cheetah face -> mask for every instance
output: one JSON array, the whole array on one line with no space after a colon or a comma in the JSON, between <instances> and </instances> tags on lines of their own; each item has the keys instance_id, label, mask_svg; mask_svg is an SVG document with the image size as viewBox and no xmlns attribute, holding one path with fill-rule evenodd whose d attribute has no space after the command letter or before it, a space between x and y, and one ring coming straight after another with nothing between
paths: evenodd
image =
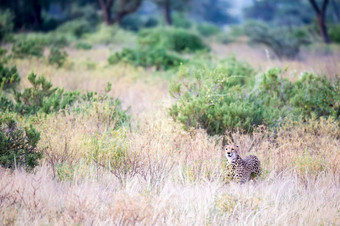
<instances>
[{"instance_id":1,"label":"cheetah face","mask_svg":"<svg viewBox=\"0 0 340 226\"><path fill-rule=\"evenodd\" d=\"M226 145L225 148L225 155L228 161L228 162L232 162L234 160L238 157L239 147L239 146L231 144L232 145Z\"/></svg>"}]
</instances>

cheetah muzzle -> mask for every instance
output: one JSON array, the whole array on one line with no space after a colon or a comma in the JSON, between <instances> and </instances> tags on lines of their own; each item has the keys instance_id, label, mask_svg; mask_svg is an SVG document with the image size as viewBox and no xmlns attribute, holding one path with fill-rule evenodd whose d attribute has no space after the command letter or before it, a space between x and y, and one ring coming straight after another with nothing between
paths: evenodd
<instances>
[{"instance_id":1,"label":"cheetah muzzle","mask_svg":"<svg viewBox=\"0 0 340 226\"><path fill-rule=\"evenodd\" d=\"M253 173L257 176L261 173L260 162L258 158L256 156L252 155L246 156L243 160L239 155L239 146L235 145L226 145L225 148L225 156L227 159L227 177L233 180L239 181L240 183L244 183L250 179L251 178L251 174Z\"/></svg>"}]
</instances>

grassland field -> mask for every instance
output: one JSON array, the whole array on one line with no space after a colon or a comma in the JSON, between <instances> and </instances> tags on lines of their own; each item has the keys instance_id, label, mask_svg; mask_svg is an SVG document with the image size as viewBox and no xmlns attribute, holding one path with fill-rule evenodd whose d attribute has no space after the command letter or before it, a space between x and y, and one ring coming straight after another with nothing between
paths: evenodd
<instances>
[{"instance_id":1,"label":"grassland field","mask_svg":"<svg viewBox=\"0 0 340 226\"><path fill-rule=\"evenodd\" d=\"M30 72L46 76L55 86L70 90L103 92L108 81L113 85L108 95L121 100L122 106L131 116L129 126L110 131L105 109L100 105L89 115L59 112L52 114L38 116L30 121L41 134L39 147L44 150L44 157L33 173L22 169L8 170L0 167L0 225L340 225L340 131L339 122L332 119L321 119L311 118L306 121L288 121L274 133L264 126L248 134L234 131L232 135L234 142L240 146L241 156L255 154L260 160L264 171L260 177L245 184L226 181L224 173L221 136L210 136L202 129L184 130L182 125L171 118L168 113L174 99L168 94L173 72L156 71L153 67L145 68L123 64L109 65L107 60L111 53L129 44L114 43L110 45L98 44L89 50L81 50L67 46L68 60L62 68L47 64L44 58L13 59L21 77L20 89L30 86L27 77ZM299 60L277 60L262 46L250 46L240 41L224 45L211 42L211 55L220 59L232 56L249 63L259 73L276 66L285 69L282 76L292 81L296 80L302 72L309 71L327 76L332 81L336 80L340 70L340 50L337 46L330 52L303 50ZM128 152L127 164L138 171L119 172L104 168L99 164L87 158L95 148L104 154L120 147ZM46 48L44 55L49 54Z\"/></svg>"}]
</instances>

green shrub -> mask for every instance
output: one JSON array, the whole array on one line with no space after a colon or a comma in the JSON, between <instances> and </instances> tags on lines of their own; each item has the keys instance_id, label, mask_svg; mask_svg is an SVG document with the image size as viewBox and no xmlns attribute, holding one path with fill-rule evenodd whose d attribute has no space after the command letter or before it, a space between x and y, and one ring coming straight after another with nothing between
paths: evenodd
<instances>
[{"instance_id":1,"label":"green shrub","mask_svg":"<svg viewBox=\"0 0 340 226\"><path fill-rule=\"evenodd\" d=\"M61 51L57 48L54 47L50 49L50 54L49 52L48 60L49 64L54 64L58 66L59 67L64 66L62 65L66 62L67 58L68 55L66 51L63 50Z\"/></svg>"},{"instance_id":2,"label":"green shrub","mask_svg":"<svg viewBox=\"0 0 340 226\"><path fill-rule=\"evenodd\" d=\"M84 42L79 42L76 44L76 48L79 49L88 50L92 49L92 45Z\"/></svg>"},{"instance_id":3,"label":"green shrub","mask_svg":"<svg viewBox=\"0 0 340 226\"><path fill-rule=\"evenodd\" d=\"M304 117L309 118L313 115L317 117L332 116L339 119L340 115L340 79L337 83L333 84L328 80L324 77L315 76L314 74L310 73L305 73L300 80L295 83L292 91L294 95L293 94L290 100L290 104L295 108L296 113Z\"/></svg>"},{"instance_id":4,"label":"green shrub","mask_svg":"<svg viewBox=\"0 0 340 226\"><path fill-rule=\"evenodd\" d=\"M167 28L155 28L153 29L145 29L139 32L138 46L136 50L125 48L120 53L116 53L110 56L108 60L110 64L115 64L119 62L123 62L138 66L148 67L149 66L154 66L158 69L167 69L178 66L186 60L172 52L182 52L187 51L191 52L205 48L205 47L201 39L197 36L181 29Z\"/></svg>"},{"instance_id":5,"label":"green shrub","mask_svg":"<svg viewBox=\"0 0 340 226\"><path fill-rule=\"evenodd\" d=\"M6 65L4 61L0 59L0 93L2 89L3 90L6 90L11 88L15 88L19 83L20 81L20 77L17 70L16 66L10 67Z\"/></svg>"},{"instance_id":6,"label":"green shrub","mask_svg":"<svg viewBox=\"0 0 340 226\"><path fill-rule=\"evenodd\" d=\"M231 131L238 130L245 132L251 132L255 126L261 125L265 125L271 128L277 128L286 118L293 119L306 119L312 116L321 117L332 117L339 119L340 110L339 81L333 84L323 77L318 77L308 73L304 75L297 82L293 83L285 79L280 78L281 70L276 68L269 70L265 73L255 76L252 69L247 65L239 62L232 58L213 69L204 66L193 69L182 68L181 75L182 82L174 82L170 87L170 94L178 100L170 109L170 115L176 120L182 123L187 130L192 127L206 129L209 134L222 134L227 130Z\"/></svg>"},{"instance_id":7,"label":"green shrub","mask_svg":"<svg viewBox=\"0 0 340 226\"><path fill-rule=\"evenodd\" d=\"M52 88L52 83L47 81L44 77L37 77L33 72L27 77L32 86L31 88L27 88L22 92L15 92L15 100L14 111L24 115L27 114L35 114L39 112L49 113L61 110L59 109L64 109L72 104L79 96L79 92L74 91L72 92L66 92L62 89L56 88Z\"/></svg>"},{"instance_id":8,"label":"green shrub","mask_svg":"<svg viewBox=\"0 0 340 226\"><path fill-rule=\"evenodd\" d=\"M50 46L59 47L64 47L69 45L70 41L66 36L57 32L51 32L53 33L49 33L46 38L46 45Z\"/></svg>"},{"instance_id":9,"label":"green shrub","mask_svg":"<svg viewBox=\"0 0 340 226\"><path fill-rule=\"evenodd\" d=\"M336 43L340 44L340 25L338 24L334 24L336 25L329 26L329 30L328 30L331 41Z\"/></svg>"},{"instance_id":10,"label":"green shrub","mask_svg":"<svg viewBox=\"0 0 340 226\"><path fill-rule=\"evenodd\" d=\"M267 46L272 49L276 56L280 58L284 57L291 58L295 58L299 54L300 50L303 45L307 45L311 43L310 36L307 31L299 28L277 27L272 28L268 25L264 23L260 22L247 22L244 27L246 35L250 38L251 42L263 44Z\"/></svg>"},{"instance_id":11,"label":"green shrub","mask_svg":"<svg viewBox=\"0 0 340 226\"><path fill-rule=\"evenodd\" d=\"M96 31L88 34L84 37L85 41L89 43L90 44L96 44L100 43L107 44L113 43L118 44L123 46L127 46L131 47L131 44L136 43L136 34L133 32L128 31L120 28L121 27L115 26L108 26L104 24L101 24L97 29Z\"/></svg>"},{"instance_id":12,"label":"green shrub","mask_svg":"<svg viewBox=\"0 0 340 226\"><path fill-rule=\"evenodd\" d=\"M217 34L221 32L221 29L219 27L212 24L206 23L201 23L203 24L199 24L197 27L198 32L202 35L206 37L209 37Z\"/></svg>"},{"instance_id":13,"label":"green shrub","mask_svg":"<svg viewBox=\"0 0 340 226\"><path fill-rule=\"evenodd\" d=\"M29 56L41 57L43 54L44 45L46 44L39 39L28 39L26 40L22 40L17 42L13 44L12 48L12 52L14 56L14 57L23 58Z\"/></svg>"},{"instance_id":14,"label":"green shrub","mask_svg":"<svg viewBox=\"0 0 340 226\"><path fill-rule=\"evenodd\" d=\"M179 99L170 109L170 114L174 119L183 123L186 129L191 127L198 128L205 128L209 134L223 134L226 129L234 130L235 129L242 129L247 131L251 131L253 124L262 124L262 118L261 111L256 104L247 100L245 95L246 85L251 82L253 71L247 64L241 63L232 58L213 69L207 68L203 66L196 70L192 68L188 70L184 67L180 74L189 76L187 81L182 84L181 82L172 84L170 88L170 95Z\"/></svg>"},{"instance_id":15,"label":"green shrub","mask_svg":"<svg viewBox=\"0 0 340 226\"><path fill-rule=\"evenodd\" d=\"M8 10L0 10L0 43L6 40L11 34L13 30L13 25L14 27L13 21L14 17L12 13Z\"/></svg>"},{"instance_id":16,"label":"green shrub","mask_svg":"<svg viewBox=\"0 0 340 226\"><path fill-rule=\"evenodd\" d=\"M167 70L167 69L178 66L185 61L185 60L178 56L173 54L168 53L165 49L158 47L153 48L140 48L135 50L124 48L120 53L116 53L112 55L107 59L110 64L116 64L120 62L127 63L136 66L140 66L144 67L155 66L157 70L162 69Z\"/></svg>"},{"instance_id":17,"label":"green shrub","mask_svg":"<svg viewBox=\"0 0 340 226\"><path fill-rule=\"evenodd\" d=\"M14 104L11 100L10 101L7 97L4 92L0 92L0 112L5 112L9 110L12 111L14 108Z\"/></svg>"},{"instance_id":18,"label":"green shrub","mask_svg":"<svg viewBox=\"0 0 340 226\"><path fill-rule=\"evenodd\" d=\"M202 50L207 48L203 42L200 37L187 31L182 29L170 28L154 28L152 29L145 29L139 32L138 42L140 46L145 47L151 48L160 47L178 52L182 52L186 51L189 52L193 52L198 50Z\"/></svg>"},{"instance_id":19,"label":"green shrub","mask_svg":"<svg viewBox=\"0 0 340 226\"><path fill-rule=\"evenodd\" d=\"M70 34L79 39L80 38L85 34L90 32L93 31L93 26L84 19L78 19L74 20L66 22L60 26L58 27L56 31L62 33L66 33Z\"/></svg>"},{"instance_id":20,"label":"green shrub","mask_svg":"<svg viewBox=\"0 0 340 226\"><path fill-rule=\"evenodd\" d=\"M25 42L28 40L36 42L43 46L63 47L67 46L71 40L66 34L56 32L42 33L35 32L33 33L16 34L15 39L16 42Z\"/></svg>"},{"instance_id":21,"label":"green shrub","mask_svg":"<svg viewBox=\"0 0 340 226\"><path fill-rule=\"evenodd\" d=\"M13 118L7 113L0 113L0 165L7 168L24 167L29 170L33 168L38 165L38 161L42 158L42 152L37 148L37 144L40 139L40 134L30 125L29 127L21 128Z\"/></svg>"},{"instance_id":22,"label":"green shrub","mask_svg":"<svg viewBox=\"0 0 340 226\"><path fill-rule=\"evenodd\" d=\"M122 110L120 101L105 94L101 95L93 92L86 92L84 95L77 91L65 91L59 88L53 88L52 83L47 81L43 76L37 78L36 74L32 73L27 77L32 86L29 88L25 88L23 92L14 92L14 101L12 101L2 93L0 93L0 110L4 112L7 111L14 112L23 115L30 115L40 113L48 114L62 110L72 111L78 113L85 113L89 112L100 105L100 110L105 110L100 117L103 119L107 118L107 121L114 121L115 126L120 126L128 121L129 117L126 112ZM112 86L108 86L104 91L109 92ZM97 112L95 113L98 115L101 113Z\"/></svg>"}]
</instances>

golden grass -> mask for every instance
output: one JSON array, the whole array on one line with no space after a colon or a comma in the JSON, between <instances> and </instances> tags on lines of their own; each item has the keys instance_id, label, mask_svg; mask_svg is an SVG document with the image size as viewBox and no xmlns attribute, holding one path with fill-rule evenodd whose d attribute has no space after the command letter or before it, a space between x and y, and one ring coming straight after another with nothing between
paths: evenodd
<instances>
[{"instance_id":1,"label":"golden grass","mask_svg":"<svg viewBox=\"0 0 340 226\"><path fill-rule=\"evenodd\" d=\"M45 156L41 164L34 173L28 173L18 169L11 171L0 168L0 225L41 225L46 224L65 225L136 225L282 225L294 224L312 225L340 225L340 132L338 123L329 119L316 120L312 119L306 122L288 122L275 134L261 127L250 134L232 133L235 142L240 145L241 156L256 154L262 163L263 173L257 180L241 185L226 180L223 170L222 144L221 137L210 137L202 130L184 131L181 125L173 121L167 114L167 108L171 102L167 89L167 81L153 76L143 69L136 69L125 65L107 66L104 61L98 60L96 70L88 69L84 64L88 59L72 51L73 69L57 69L51 66L46 66L43 61L33 59L16 61L25 85L27 73L31 71L48 76L55 85L69 89L89 90L102 92L107 82L113 83L111 96L122 98L124 108L131 106L132 121L131 127L113 131L107 123L103 106L94 107L90 114L58 113L32 119L34 125L41 133L40 147L44 148ZM115 159L112 154L117 147L125 149L128 154L123 158L126 167L115 169L105 167L94 160L93 151L100 151L102 159ZM100 50L93 50L90 55L100 54Z\"/></svg>"}]
</instances>

